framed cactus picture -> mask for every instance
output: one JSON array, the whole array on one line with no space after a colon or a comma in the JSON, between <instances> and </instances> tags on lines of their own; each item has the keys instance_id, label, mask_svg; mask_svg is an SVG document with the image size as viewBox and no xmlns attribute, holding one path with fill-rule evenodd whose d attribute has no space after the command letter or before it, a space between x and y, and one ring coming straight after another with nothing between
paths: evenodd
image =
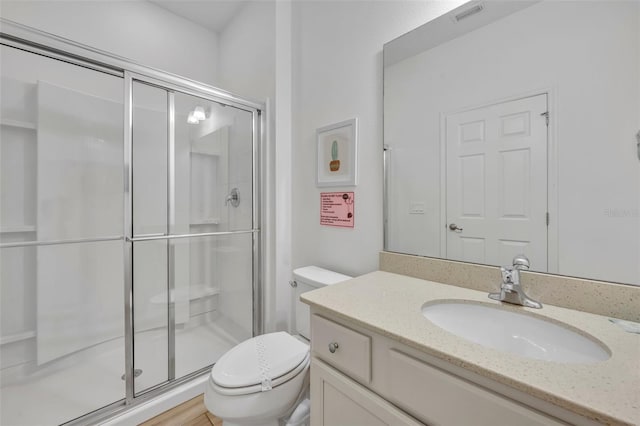
<instances>
[{"instance_id":1,"label":"framed cactus picture","mask_svg":"<svg viewBox=\"0 0 640 426\"><path fill-rule=\"evenodd\" d=\"M317 129L317 187L343 186L353 186L357 185L357 117L349 120L326 126Z\"/></svg>"}]
</instances>

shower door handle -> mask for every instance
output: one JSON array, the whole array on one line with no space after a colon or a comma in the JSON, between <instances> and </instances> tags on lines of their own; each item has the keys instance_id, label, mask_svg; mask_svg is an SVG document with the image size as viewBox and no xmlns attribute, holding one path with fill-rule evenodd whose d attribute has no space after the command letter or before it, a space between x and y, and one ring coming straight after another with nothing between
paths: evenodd
<instances>
[{"instance_id":1,"label":"shower door handle","mask_svg":"<svg viewBox=\"0 0 640 426\"><path fill-rule=\"evenodd\" d=\"M167 337L168 359L168 380L174 380L176 372L175 365L176 361L175 350L175 333L176 329L175 306L176 297L175 286L175 242L172 240L167 240L168 248L168 263L167 300L168 324Z\"/></svg>"}]
</instances>

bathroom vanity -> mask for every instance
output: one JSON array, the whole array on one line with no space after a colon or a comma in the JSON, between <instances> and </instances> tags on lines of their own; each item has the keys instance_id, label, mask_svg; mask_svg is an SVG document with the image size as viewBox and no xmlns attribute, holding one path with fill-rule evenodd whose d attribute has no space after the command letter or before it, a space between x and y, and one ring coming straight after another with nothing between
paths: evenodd
<instances>
[{"instance_id":1,"label":"bathroom vanity","mask_svg":"<svg viewBox=\"0 0 640 426\"><path fill-rule=\"evenodd\" d=\"M427 424L450 425L551 425L638 424L640 420L640 335L626 332L604 316L548 305L535 309L513 306L490 300L484 292L381 271L377 271L334 286L303 294L300 299L311 306L311 334L312 362L311 375L312 425L412 425ZM536 317L562 326L588 338L607 352L607 360L584 362L555 362L518 355L466 340L437 326L422 314L423 305L452 301L485 306ZM498 332L502 324L498 322L495 326Z\"/></svg>"}]
</instances>

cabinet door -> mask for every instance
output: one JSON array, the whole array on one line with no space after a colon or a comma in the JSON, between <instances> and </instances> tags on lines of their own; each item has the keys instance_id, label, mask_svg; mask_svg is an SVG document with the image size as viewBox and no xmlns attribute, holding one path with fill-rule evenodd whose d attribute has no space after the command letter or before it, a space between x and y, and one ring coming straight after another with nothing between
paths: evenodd
<instances>
[{"instance_id":1,"label":"cabinet door","mask_svg":"<svg viewBox=\"0 0 640 426\"><path fill-rule=\"evenodd\" d=\"M417 426L421 424L386 401L314 357L311 366L311 426Z\"/></svg>"},{"instance_id":2,"label":"cabinet door","mask_svg":"<svg viewBox=\"0 0 640 426\"><path fill-rule=\"evenodd\" d=\"M388 363L389 389L390 399L395 401L398 405L420 419L430 424L488 426L501 425L536 426L560 426L566 424L483 388L419 360L392 349L389 354Z\"/></svg>"}]
</instances>

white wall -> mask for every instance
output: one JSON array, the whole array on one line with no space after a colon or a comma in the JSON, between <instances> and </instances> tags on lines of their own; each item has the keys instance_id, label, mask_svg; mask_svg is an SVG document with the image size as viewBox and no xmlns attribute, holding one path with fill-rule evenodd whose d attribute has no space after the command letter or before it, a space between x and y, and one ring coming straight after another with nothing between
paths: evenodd
<instances>
[{"instance_id":1,"label":"white wall","mask_svg":"<svg viewBox=\"0 0 640 426\"><path fill-rule=\"evenodd\" d=\"M61 1L2 1L0 8L0 16L4 18L130 59L136 62L206 83L216 85L217 61L217 34L186 20L146 1Z\"/></svg>"},{"instance_id":2,"label":"white wall","mask_svg":"<svg viewBox=\"0 0 640 426\"><path fill-rule=\"evenodd\" d=\"M292 97L293 93L292 70L292 5L291 0L276 2L276 95L275 111L276 119L274 131L277 136L277 142L273 146L273 156L271 176L273 180L270 184L274 187L273 205L277 210L272 222L275 232L273 240L273 274L275 281L275 302L274 306L276 327L280 329L287 329L287 323L291 332L293 325L291 319L295 316L293 304L292 290L288 283L291 278L292 264L292 228L291 224L292 204Z\"/></svg>"},{"instance_id":3,"label":"white wall","mask_svg":"<svg viewBox=\"0 0 640 426\"><path fill-rule=\"evenodd\" d=\"M440 193L438 185L440 173L440 114L551 88L552 142L557 145L559 176L550 183L558 185L558 212L552 212L551 220L558 224L557 259L550 259L550 265L558 265L551 272L583 277L640 284L640 271L636 266L640 257L640 240L629 235L637 235L640 226L637 207L640 202L640 171L633 150L640 109L637 93L640 83L637 57L628 53L639 51L637 34L639 6L637 2L583 2L578 6L572 2L542 2L492 24L389 67L386 71L386 118L385 135L392 146L393 164L399 181L392 205L395 209L393 250L440 257L439 234L444 219L439 218ZM428 210L425 215L408 215L410 203L424 200Z\"/></svg>"},{"instance_id":4,"label":"white wall","mask_svg":"<svg viewBox=\"0 0 640 426\"><path fill-rule=\"evenodd\" d=\"M218 70L220 87L239 95L263 101L268 98L273 98L275 87L275 1L252 1L243 6L240 11L219 35L219 61Z\"/></svg>"},{"instance_id":5,"label":"white wall","mask_svg":"<svg viewBox=\"0 0 640 426\"><path fill-rule=\"evenodd\" d=\"M356 1L294 1L293 16L293 135L292 166L293 194L292 265L296 267L313 264L351 275L358 275L378 269L378 253L383 247L382 196L382 48L384 43L460 5L461 1L418 2L406 1L392 2ZM359 118L359 141L358 152L359 184L355 187L335 187L336 191L355 190L355 229L333 228L319 225L319 207L320 189L316 187L316 149L315 130L320 127L355 117Z\"/></svg>"}]
</instances>

